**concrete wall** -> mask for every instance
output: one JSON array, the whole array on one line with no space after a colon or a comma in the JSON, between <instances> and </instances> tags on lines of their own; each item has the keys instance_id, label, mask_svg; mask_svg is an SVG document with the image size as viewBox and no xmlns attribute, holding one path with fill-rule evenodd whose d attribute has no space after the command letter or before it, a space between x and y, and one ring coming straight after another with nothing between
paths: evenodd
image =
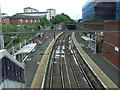
<instances>
[{"instance_id":1,"label":"concrete wall","mask_svg":"<svg viewBox=\"0 0 120 90\"><path fill-rule=\"evenodd\" d=\"M25 84L23 83L12 80L8 79L5 79L0 85L0 90L2 90L2 88L25 88Z\"/></svg>"}]
</instances>

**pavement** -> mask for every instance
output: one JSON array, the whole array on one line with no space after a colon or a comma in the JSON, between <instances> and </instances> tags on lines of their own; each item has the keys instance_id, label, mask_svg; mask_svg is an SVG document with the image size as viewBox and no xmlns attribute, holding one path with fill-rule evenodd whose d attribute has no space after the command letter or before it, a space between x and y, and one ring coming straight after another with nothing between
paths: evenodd
<instances>
[{"instance_id":1,"label":"pavement","mask_svg":"<svg viewBox=\"0 0 120 90\"><path fill-rule=\"evenodd\" d=\"M120 70L117 69L114 65L109 62L103 57L101 53L94 53L94 51L89 48L86 41L81 38L79 33L75 33L75 37L78 43L80 44L82 48L92 60L107 76L112 80L115 84L116 85L120 88Z\"/></svg>"},{"instance_id":2,"label":"pavement","mask_svg":"<svg viewBox=\"0 0 120 90\"><path fill-rule=\"evenodd\" d=\"M35 47L35 51L30 54L29 55L27 59L25 61L25 69L26 83L26 87L30 87L31 85L36 72L39 65L39 63L41 60L46 49L51 41L53 40L54 36L53 36L49 38L48 38L44 41L43 41L41 45L39 45L36 49ZM56 34L57 36L57 33Z\"/></svg>"}]
</instances>

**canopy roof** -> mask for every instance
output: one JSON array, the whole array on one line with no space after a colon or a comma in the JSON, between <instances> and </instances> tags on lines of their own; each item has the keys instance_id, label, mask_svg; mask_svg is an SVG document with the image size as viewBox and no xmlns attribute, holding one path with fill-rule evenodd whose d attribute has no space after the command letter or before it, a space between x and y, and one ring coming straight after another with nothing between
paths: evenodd
<instances>
[{"instance_id":1,"label":"canopy roof","mask_svg":"<svg viewBox=\"0 0 120 90\"><path fill-rule=\"evenodd\" d=\"M37 44L38 43L31 43L27 45L22 48L13 55L16 55L24 53L29 53L34 49Z\"/></svg>"}]
</instances>

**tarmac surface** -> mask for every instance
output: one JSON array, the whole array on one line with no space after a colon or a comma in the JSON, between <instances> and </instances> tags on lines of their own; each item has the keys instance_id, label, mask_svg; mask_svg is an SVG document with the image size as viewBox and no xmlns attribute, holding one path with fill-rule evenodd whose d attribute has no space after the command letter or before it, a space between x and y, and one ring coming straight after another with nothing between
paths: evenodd
<instances>
[{"instance_id":1,"label":"tarmac surface","mask_svg":"<svg viewBox=\"0 0 120 90\"><path fill-rule=\"evenodd\" d=\"M88 46L86 42L87 41L84 41L81 37L80 39L80 34L79 33L75 33L75 36L78 43L81 44L83 49L94 62L109 78L120 88L120 70L119 70L113 65L104 58L101 54L97 53L95 55L94 51L91 50Z\"/></svg>"},{"instance_id":2,"label":"tarmac surface","mask_svg":"<svg viewBox=\"0 0 120 90\"><path fill-rule=\"evenodd\" d=\"M44 41L40 44L42 45L39 45L36 49L35 47L35 51L30 54L29 55L27 59L25 61L25 69L26 83L26 87L30 87L32 83L34 76L39 65L39 63L41 60L46 49L51 41L53 40L54 36L53 36L49 38L48 38ZM57 36L57 33L56 34Z\"/></svg>"}]
</instances>

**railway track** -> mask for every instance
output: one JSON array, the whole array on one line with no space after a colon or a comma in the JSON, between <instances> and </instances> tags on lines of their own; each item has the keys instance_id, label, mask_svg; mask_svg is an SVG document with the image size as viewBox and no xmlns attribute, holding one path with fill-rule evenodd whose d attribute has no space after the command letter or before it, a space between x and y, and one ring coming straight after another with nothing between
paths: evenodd
<instances>
[{"instance_id":1,"label":"railway track","mask_svg":"<svg viewBox=\"0 0 120 90\"><path fill-rule=\"evenodd\" d=\"M72 45L71 33L64 33L63 35L59 37L54 46L54 48L52 52L51 59L49 64L48 71L45 82L45 88L61 88L65 89L66 88L74 89L87 88L94 90L96 88L103 88L103 87L99 81L96 78L85 63L84 61L78 53L74 45L73 43Z\"/></svg>"}]
</instances>

